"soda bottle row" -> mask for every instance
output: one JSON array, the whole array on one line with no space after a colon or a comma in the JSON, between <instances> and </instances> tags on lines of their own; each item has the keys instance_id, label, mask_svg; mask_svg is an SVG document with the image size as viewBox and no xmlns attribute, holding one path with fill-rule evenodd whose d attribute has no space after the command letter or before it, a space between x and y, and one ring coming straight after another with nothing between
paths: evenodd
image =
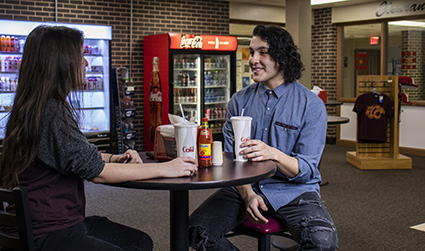
<instances>
[{"instance_id":1,"label":"soda bottle row","mask_svg":"<svg viewBox=\"0 0 425 251\"><path fill-rule=\"evenodd\" d=\"M0 38L0 51L5 52L17 52L22 53L23 51L25 40L21 39L20 41L17 37L6 35L1 35Z\"/></svg>"},{"instance_id":2,"label":"soda bottle row","mask_svg":"<svg viewBox=\"0 0 425 251\"><path fill-rule=\"evenodd\" d=\"M205 86L223 86L227 84L227 72L225 71L213 70L215 71L210 70L206 70L205 73Z\"/></svg>"},{"instance_id":3,"label":"soda bottle row","mask_svg":"<svg viewBox=\"0 0 425 251\"><path fill-rule=\"evenodd\" d=\"M197 89L195 88L179 89L181 88L174 88L173 95L174 93L174 103L180 103L197 102Z\"/></svg>"},{"instance_id":4,"label":"soda bottle row","mask_svg":"<svg viewBox=\"0 0 425 251\"><path fill-rule=\"evenodd\" d=\"M99 54L100 52L99 47L97 46L88 45L84 45L84 53L87 54Z\"/></svg>"},{"instance_id":5,"label":"soda bottle row","mask_svg":"<svg viewBox=\"0 0 425 251\"><path fill-rule=\"evenodd\" d=\"M224 89L205 89L205 103L223 102L226 101L225 94L226 90Z\"/></svg>"},{"instance_id":6,"label":"soda bottle row","mask_svg":"<svg viewBox=\"0 0 425 251\"><path fill-rule=\"evenodd\" d=\"M198 58L174 58L174 68L192 69L196 69L198 64Z\"/></svg>"},{"instance_id":7,"label":"soda bottle row","mask_svg":"<svg viewBox=\"0 0 425 251\"><path fill-rule=\"evenodd\" d=\"M16 91L16 90L18 83L18 78L14 78L4 77L4 76L0 78L0 91Z\"/></svg>"},{"instance_id":8,"label":"soda bottle row","mask_svg":"<svg viewBox=\"0 0 425 251\"><path fill-rule=\"evenodd\" d=\"M205 109L205 114L208 118L213 120L216 119L226 119L227 113L227 108L221 107L217 107L219 108L209 108Z\"/></svg>"},{"instance_id":9,"label":"soda bottle row","mask_svg":"<svg viewBox=\"0 0 425 251\"><path fill-rule=\"evenodd\" d=\"M205 67L208 68L227 68L227 61L225 57L212 57L210 58L205 58Z\"/></svg>"},{"instance_id":10,"label":"soda bottle row","mask_svg":"<svg viewBox=\"0 0 425 251\"><path fill-rule=\"evenodd\" d=\"M103 81L102 77L86 77L86 82L84 86L84 90L102 90L103 88Z\"/></svg>"},{"instance_id":11,"label":"soda bottle row","mask_svg":"<svg viewBox=\"0 0 425 251\"><path fill-rule=\"evenodd\" d=\"M0 56L0 72L17 72L19 71L19 67L21 63L21 57L4 56Z\"/></svg>"},{"instance_id":12,"label":"soda bottle row","mask_svg":"<svg viewBox=\"0 0 425 251\"><path fill-rule=\"evenodd\" d=\"M222 133L222 128L224 124L225 123L219 122L214 122L210 123L210 128L213 134L220 133Z\"/></svg>"},{"instance_id":13,"label":"soda bottle row","mask_svg":"<svg viewBox=\"0 0 425 251\"><path fill-rule=\"evenodd\" d=\"M198 81L196 72L188 72L184 71L178 73L176 82L176 86L196 86Z\"/></svg>"}]
</instances>

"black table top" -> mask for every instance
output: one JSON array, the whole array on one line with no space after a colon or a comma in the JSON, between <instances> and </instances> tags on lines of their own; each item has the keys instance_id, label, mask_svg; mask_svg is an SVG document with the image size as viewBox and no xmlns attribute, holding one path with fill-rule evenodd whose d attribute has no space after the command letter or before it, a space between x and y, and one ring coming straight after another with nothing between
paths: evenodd
<instances>
[{"instance_id":1,"label":"black table top","mask_svg":"<svg viewBox=\"0 0 425 251\"><path fill-rule=\"evenodd\" d=\"M198 172L194 175L189 177L171 178L159 178L113 184L108 184L110 185L129 188L161 190L180 190L203 189L217 188L224 187L241 185L255 182L273 176L276 170L276 166L273 161L251 162L241 162L233 161L233 153L224 153L222 166L214 166L206 168L198 168ZM140 155L145 163L151 163L156 160L148 159L145 152L141 152Z\"/></svg>"},{"instance_id":2,"label":"black table top","mask_svg":"<svg viewBox=\"0 0 425 251\"><path fill-rule=\"evenodd\" d=\"M330 106L334 106L341 105L344 103L339 101L333 100L327 100L329 101L325 102L325 105Z\"/></svg>"},{"instance_id":3,"label":"black table top","mask_svg":"<svg viewBox=\"0 0 425 251\"><path fill-rule=\"evenodd\" d=\"M331 124L341 124L348 123L350 121L349 118L338 116L336 116L328 115L328 122L326 123Z\"/></svg>"}]
</instances>

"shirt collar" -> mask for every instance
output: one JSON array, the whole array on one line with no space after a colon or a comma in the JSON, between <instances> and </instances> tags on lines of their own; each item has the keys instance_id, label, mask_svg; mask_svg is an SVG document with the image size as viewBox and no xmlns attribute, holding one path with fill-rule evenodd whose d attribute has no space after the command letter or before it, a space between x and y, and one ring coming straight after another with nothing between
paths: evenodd
<instances>
[{"instance_id":1,"label":"shirt collar","mask_svg":"<svg viewBox=\"0 0 425 251\"><path fill-rule=\"evenodd\" d=\"M284 94L286 89L288 85L285 81L285 83L283 83L277 87L275 89L271 90L264 86L264 84L260 82L259 88L260 92L259 93L267 94L271 91L277 98L279 98Z\"/></svg>"}]
</instances>

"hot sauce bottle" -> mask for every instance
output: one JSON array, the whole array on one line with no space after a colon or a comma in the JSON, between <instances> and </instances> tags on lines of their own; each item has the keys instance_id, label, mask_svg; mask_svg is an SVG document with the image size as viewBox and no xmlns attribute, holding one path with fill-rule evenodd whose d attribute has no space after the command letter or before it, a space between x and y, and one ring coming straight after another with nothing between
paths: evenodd
<instances>
[{"instance_id":1,"label":"hot sauce bottle","mask_svg":"<svg viewBox=\"0 0 425 251\"><path fill-rule=\"evenodd\" d=\"M207 167L212 166L212 156L211 152L212 147L211 147L213 139L212 138L212 133L210 129L208 127L208 118L203 118L202 122L202 126L199 132L197 141L198 143L198 167Z\"/></svg>"}]
</instances>

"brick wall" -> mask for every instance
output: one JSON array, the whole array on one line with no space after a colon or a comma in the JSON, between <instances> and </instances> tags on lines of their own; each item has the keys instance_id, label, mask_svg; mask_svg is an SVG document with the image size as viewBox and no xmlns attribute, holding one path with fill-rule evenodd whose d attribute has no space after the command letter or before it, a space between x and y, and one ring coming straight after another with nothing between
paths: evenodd
<instances>
[{"instance_id":1,"label":"brick wall","mask_svg":"<svg viewBox=\"0 0 425 251\"><path fill-rule=\"evenodd\" d=\"M406 61L402 62L401 75L411 77L415 82L415 84L419 85L419 89L402 89L402 91L408 94L410 100L425 100L425 73L423 70L425 66L425 32L418 30L407 30L402 32L402 42L401 46L403 54L401 55L402 61L403 59Z\"/></svg>"},{"instance_id":2,"label":"brick wall","mask_svg":"<svg viewBox=\"0 0 425 251\"><path fill-rule=\"evenodd\" d=\"M331 19L332 15L331 8L326 8L322 9L317 9L313 10L312 41L312 84L326 90L327 92L328 99L335 100L336 98L336 90L337 66L336 62L337 54L337 32L336 25L332 24ZM336 125L329 125L327 132L327 138L333 141L336 139ZM327 111L329 115L335 115L337 107L333 106L328 106Z\"/></svg>"},{"instance_id":3,"label":"brick wall","mask_svg":"<svg viewBox=\"0 0 425 251\"><path fill-rule=\"evenodd\" d=\"M134 123L137 135L136 144L138 150L143 150L143 40L143 36L147 35L172 32L177 33L185 33L206 34L229 35L229 3L224 1L196 0L181 1L177 0L144 0L142 1L133 1L133 19L132 74L135 82L137 95L133 98L137 111ZM0 19L54 22L57 14L58 22L67 23L76 23L106 25L112 26L113 32L113 38L111 46L111 67L130 67L130 20L131 0L58 0L57 13L55 13L55 1L49 0L26 1L22 0L2 0L0 4Z\"/></svg>"}]
</instances>

